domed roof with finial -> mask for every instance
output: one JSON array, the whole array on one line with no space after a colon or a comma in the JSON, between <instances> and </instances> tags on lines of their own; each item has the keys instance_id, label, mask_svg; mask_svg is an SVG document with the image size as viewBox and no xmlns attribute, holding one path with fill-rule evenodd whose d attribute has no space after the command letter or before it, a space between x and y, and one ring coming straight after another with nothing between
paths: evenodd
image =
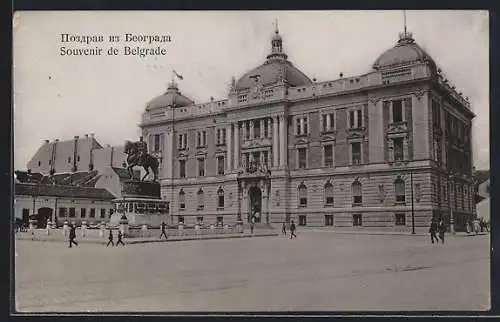
<instances>
[{"instance_id":1,"label":"domed roof with finial","mask_svg":"<svg viewBox=\"0 0 500 322\"><path fill-rule=\"evenodd\" d=\"M286 83L289 86L300 86L312 84L312 81L302 72L298 69L287 59L288 57L286 53L284 53L282 45L282 37L280 36L277 21L275 27L275 32L271 40L271 52L267 56L267 60L261 65L245 73L236 83L233 90L240 90L249 88L260 85L269 85L280 82Z\"/></svg>"},{"instance_id":2,"label":"domed roof with finial","mask_svg":"<svg viewBox=\"0 0 500 322\"><path fill-rule=\"evenodd\" d=\"M167 91L163 94L153 99L147 103L146 107L146 111L157 108L161 108L170 106L173 107L182 107L187 106L194 105L194 101L185 96L180 92L176 83L171 82L168 87Z\"/></svg>"},{"instance_id":3,"label":"domed roof with finial","mask_svg":"<svg viewBox=\"0 0 500 322\"><path fill-rule=\"evenodd\" d=\"M419 62L428 62L435 65L434 61L415 41L411 33L406 31L400 33L398 42L394 47L387 50L380 55L373 64L373 68L377 70L389 67L397 67L395 66Z\"/></svg>"}]
</instances>

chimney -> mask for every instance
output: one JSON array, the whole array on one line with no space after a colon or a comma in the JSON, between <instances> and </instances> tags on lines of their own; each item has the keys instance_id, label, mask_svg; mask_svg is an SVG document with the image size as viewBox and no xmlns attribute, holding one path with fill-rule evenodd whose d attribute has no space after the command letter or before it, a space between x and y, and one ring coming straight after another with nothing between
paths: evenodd
<instances>
[{"instance_id":1,"label":"chimney","mask_svg":"<svg viewBox=\"0 0 500 322\"><path fill-rule=\"evenodd\" d=\"M88 138L88 134L85 134L85 138Z\"/></svg>"}]
</instances>

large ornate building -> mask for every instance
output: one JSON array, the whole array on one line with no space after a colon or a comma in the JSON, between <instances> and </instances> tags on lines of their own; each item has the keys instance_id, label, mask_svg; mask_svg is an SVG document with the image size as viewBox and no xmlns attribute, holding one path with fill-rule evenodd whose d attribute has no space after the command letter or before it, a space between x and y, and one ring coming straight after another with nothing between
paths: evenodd
<instances>
[{"instance_id":1,"label":"large ornate building","mask_svg":"<svg viewBox=\"0 0 500 322\"><path fill-rule=\"evenodd\" d=\"M170 202L171 223L205 223L247 221L253 213L259 222L274 223L295 219L299 225L342 227L348 229L367 229L372 228L405 231L426 229L433 217L444 219L451 229L463 230L465 220L473 216L475 211L473 201L471 127L474 114L467 99L446 80L434 61L415 41L410 33L401 33L396 45L380 54L367 74L321 82L313 81L290 62L282 47L283 41L277 27L271 41L271 50L263 64L247 72L237 81L233 80L227 99L211 101L197 104L180 92L173 81L165 93L148 102L140 126L149 143L149 150L161 159L160 175L163 198Z\"/></svg>"}]
</instances>

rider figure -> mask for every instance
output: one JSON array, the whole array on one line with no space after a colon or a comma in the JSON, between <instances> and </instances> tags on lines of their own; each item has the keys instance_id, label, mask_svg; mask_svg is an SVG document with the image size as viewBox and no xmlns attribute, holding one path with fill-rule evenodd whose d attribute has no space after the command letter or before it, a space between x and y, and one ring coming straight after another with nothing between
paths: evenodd
<instances>
[{"instance_id":1,"label":"rider figure","mask_svg":"<svg viewBox=\"0 0 500 322\"><path fill-rule=\"evenodd\" d=\"M147 153L147 143L143 141L143 136L140 136L139 140L136 144L137 151L138 155L138 160L142 161L140 162L142 163L144 157Z\"/></svg>"}]
</instances>

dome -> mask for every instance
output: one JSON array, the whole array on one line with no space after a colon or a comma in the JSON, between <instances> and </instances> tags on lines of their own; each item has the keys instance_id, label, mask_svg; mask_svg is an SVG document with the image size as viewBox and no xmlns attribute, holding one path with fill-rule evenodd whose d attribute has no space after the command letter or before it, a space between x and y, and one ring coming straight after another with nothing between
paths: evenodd
<instances>
[{"instance_id":1,"label":"dome","mask_svg":"<svg viewBox=\"0 0 500 322\"><path fill-rule=\"evenodd\" d=\"M267 85L275 83L282 80L290 86L301 86L311 84L312 82L306 75L296 68L294 67L292 63L286 60L281 61L277 60L275 61L268 61L246 73L238 80L235 86L237 90L248 88L258 85Z\"/></svg>"},{"instance_id":2,"label":"dome","mask_svg":"<svg viewBox=\"0 0 500 322\"><path fill-rule=\"evenodd\" d=\"M265 63L251 70L243 75L236 83L234 87L235 90L245 89L260 85L268 85L282 81L292 87L312 84L312 81L303 73L295 67L291 62L287 60L288 56L283 52L282 45L282 40L276 23L275 32L271 40L271 53L267 55L267 59Z\"/></svg>"},{"instance_id":3,"label":"dome","mask_svg":"<svg viewBox=\"0 0 500 322\"><path fill-rule=\"evenodd\" d=\"M181 93L178 89L177 85L175 83L171 83L165 93L155 98L147 103L146 110L147 111L151 109L167 107L167 106L180 107L188 106L194 104L194 102L185 96L181 94Z\"/></svg>"},{"instance_id":4,"label":"dome","mask_svg":"<svg viewBox=\"0 0 500 322\"><path fill-rule=\"evenodd\" d=\"M411 33L404 32L400 34L400 38L397 43L394 47L387 50L379 56L373 65L373 69L379 69L387 67L416 62L424 62L428 61L434 63L432 59L415 41L412 37Z\"/></svg>"}]
</instances>

